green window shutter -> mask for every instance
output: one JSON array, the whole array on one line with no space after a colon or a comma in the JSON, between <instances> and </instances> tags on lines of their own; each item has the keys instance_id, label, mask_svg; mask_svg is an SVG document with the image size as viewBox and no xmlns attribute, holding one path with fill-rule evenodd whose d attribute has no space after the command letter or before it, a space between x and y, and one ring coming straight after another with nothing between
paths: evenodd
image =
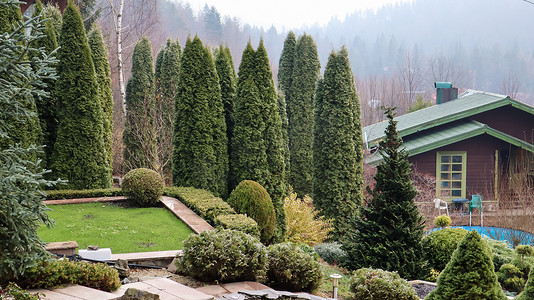
<instances>
[{"instance_id":1,"label":"green window shutter","mask_svg":"<svg viewBox=\"0 0 534 300\"><path fill-rule=\"evenodd\" d=\"M436 189L437 197L446 200L450 200L456 198L466 198L466 167L467 153L464 151L452 151L450 152L437 152L436 167Z\"/></svg>"}]
</instances>

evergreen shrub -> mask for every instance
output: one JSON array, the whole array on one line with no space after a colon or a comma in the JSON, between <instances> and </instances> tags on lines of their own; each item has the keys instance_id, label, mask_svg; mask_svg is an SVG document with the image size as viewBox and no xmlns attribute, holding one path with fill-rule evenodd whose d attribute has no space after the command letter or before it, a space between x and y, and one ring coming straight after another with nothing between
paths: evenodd
<instances>
[{"instance_id":1,"label":"evergreen shrub","mask_svg":"<svg viewBox=\"0 0 534 300\"><path fill-rule=\"evenodd\" d=\"M77 262L65 260L55 260L48 262L44 262L28 271L24 276L23 280L19 282L20 286L27 289L34 288L47 288L65 284L77 284L109 292L117 290L121 285L118 273L114 268L110 267L106 264L100 263L96 264L85 262Z\"/></svg>"},{"instance_id":2,"label":"evergreen shrub","mask_svg":"<svg viewBox=\"0 0 534 300\"><path fill-rule=\"evenodd\" d=\"M267 251L264 245L260 243L259 239L240 231L226 229L218 230L205 231L198 235L190 235L184 242L183 255L176 263L178 271L193 277L205 281L233 282L231 281L255 281L265 274L265 270L267 266Z\"/></svg>"},{"instance_id":3,"label":"evergreen shrub","mask_svg":"<svg viewBox=\"0 0 534 300\"><path fill-rule=\"evenodd\" d=\"M257 222L253 219L245 215L241 214L227 214L225 215L218 215L215 219L215 224L224 228L227 229L237 230L251 235L258 238L260 237L260 235Z\"/></svg>"},{"instance_id":4,"label":"evergreen shrub","mask_svg":"<svg viewBox=\"0 0 534 300\"><path fill-rule=\"evenodd\" d=\"M495 270L499 270L502 265L511 262L513 258L514 254L514 250L508 247L508 244L505 242L492 239L486 239L486 240L492 251L492 259L494 266Z\"/></svg>"},{"instance_id":5,"label":"evergreen shrub","mask_svg":"<svg viewBox=\"0 0 534 300\"><path fill-rule=\"evenodd\" d=\"M239 184L231 193L227 201L237 213L246 214L255 220L258 224L260 232L260 238L263 243L270 241L274 234L276 223L276 217L274 207L268 192L257 182L249 180L242 180Z\"/></svg>"},{"instance_id":6,"label":"evergreen shrub","mask_svg":"<svg viewBox=\"0 0 534 300\"><path fill-rule=\"evenodd\" d=\"M323 275L319 264L311 254L305 252L298 244L288 242L275 244L268 246L269 265L267 275L268 281L268 285L274 288L297 292L305 291L306 292L311 292L317 289L321 282Z\"/></svg>"},{"instance_id":7,"label":"evergreen shrub","mask_svg":"<svg viewBox=\"0 0 534 300\"><path fill-rule=\"evenodd\" d=\"M312 200L307 194L302 200L298 198L296 193L290 193L290 195L284 199L284 207L287 227L286 236L287 241L299 243L303 243L314 246L325 241L328 237L329 233L333 230L332 221L319 214L320 212L313 207Z\"/></svg>"},{"instance_id":8,"label":"evergreen shrub","mask_svg":"<svg viewBox=\"0 0 534 300\"><path fill-rule=\"evenodd\" d=\"M422 244L425 258L429 262L429 266L437 271L443 270L449 261L459 242L464 238L468 231L460 228L445 228L433 232L422 240Z\"/></svg>"},{"instance_id":9,"label":"evergreen shrub","mask_svg":"<svg viewBox=\"0 0 534 300\"><path fill-rule=\"evenodd\" d=\"M516 299L517 300L527 300L534 299L534 272L532 268L528 276L528 280L524 288L523 292L521 292Z\"/></svg>"},{"instance_id":10,"label":"evergreen shrub","mask_svg":"<svg viewBox=\"0 0 534 300\"><path fill-rule=\"evenodd\" d=\"M450 226L450 225L452 222L451 218L449 216L445 215L442 215L435 218L434 219L434 225L441 228Z\"/></svg>"},{"instance_id":11,"label":"evergreen shrub","mask_svg":"<svg viewBox=\"0 0 534 300\"><path fill-rule=\"evenodd\" d=\"M179 200L205 220L212 225L216 225L215 218L220 215L235 214L235 212L228 203L220 198L215 196L210 191L189 187L166 187L163 193L167 196L176 198Z\"/></svg>"},{"instance_id":12,"label":"evergreen shrub","mask_svg":"<svg viewBox=\"0 0 534 300\"><path fill-rule=\"evenodd\" d=\"M53 200L68 199L83 198L104 197L108 197L123 196L123 192L121 188L110 188L106 189L98 189L76 190L45 190L46 196L46 200Z\"/></svg>"},{"instance_id":13,"label":"evergreen shrub","mask_svg":"<svg viewBox=\"0 0 534 300\"><path fill-rule=\"evenodd\" d=\"M337 265L343 262L347 255L345 251L341 247L342 245L336 242L330 243L325 243L317 245L314 248L315 252L319 255L319 257L329 264L333 265Z\"/></svg>"},{"instance_id":14,"label":"evergreen shrub","mask_svg":"<svg viewBox=\"0 0 534 300\"><path fill-rule=\"evenodd\" d=\"M503 264L500 268L498 272L496 272L499 281L504 289L511 292L521 292L526 284L526 279L522 277L525 275L518 267L510 263L506 263L508 264Z\"/></svg>"},{"instance_id":15,"label":"evergreen shrub","mask_svg":"<svg viewBox=\"0 0 534 300\"><path fill-rule=\"evenodd\" d=\"M128 200L139 206L149 206L158 202L163 193L164 185L163 179L161 177L157 172L144 168L140 168L129 171L124 177L122 184L122 189L125 196L127 196Z\"/></svg>"},{"instance_id":16,"label":"evergreen shrub","mask_svg":"<svg viewBox=\"0 0 534 300\"><path fill-rule=\"evenodd\" d=\"M391 272L379 269L363 268L356 271L352 278L350 280L350 290L353 294L355 299L378 300L386 299L407 300L417 300L419 299L414 289L406 280L401 278L397 272Z\"/></svg>"}]
</instances>

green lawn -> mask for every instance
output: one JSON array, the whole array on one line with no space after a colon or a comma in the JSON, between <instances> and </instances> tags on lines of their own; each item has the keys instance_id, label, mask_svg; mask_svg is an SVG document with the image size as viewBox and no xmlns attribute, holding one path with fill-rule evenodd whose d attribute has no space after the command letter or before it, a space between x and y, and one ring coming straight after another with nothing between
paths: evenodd
<instances>
[{"instance_id":1,"label":"green lawn","mask_svg":"<svg viewBox=\"0 0 534 300\"><path fill-rule=\"evenodd\" d=\"M39 236L46 242L77 241L80 250L90 245L97 245L101 248L111 248L112 253L124 253L182 249L182 242L192 231L180 220L164 207L139 208L127 208L108 203L88 203L86 204L60 205L50 205L48 214L55 222L55 228L41 227L38 232Z\"/></svg>"}]
</instances>

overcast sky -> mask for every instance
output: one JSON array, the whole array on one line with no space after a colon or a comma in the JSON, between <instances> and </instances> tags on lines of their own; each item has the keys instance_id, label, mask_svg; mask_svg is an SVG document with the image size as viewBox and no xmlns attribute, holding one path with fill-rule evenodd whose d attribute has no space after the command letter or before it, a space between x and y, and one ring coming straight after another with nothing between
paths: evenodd
<instances>
[{"instance_id":1,"label":"overcast sky","mask_svg":"<svg viewBox=\"0 0 534 300\"><path fill-rule=\"evenodd\" d=\"M324 25L333 17L337 16L342 21L347 14L360 10L376 9L385 4L400 2L411 2L411 0L305 0L265 0L261 1L257 0L181 0L184 2L189 2L195 11L202 9L206 3L210 6L215 6L221 17L227 15L232 17L236 17L244 23L261 26L267 29L274 25L279 30L283 28L288 29L298 28L304 25L312 25L316 23Z\"/></svg>"}]
</instances>

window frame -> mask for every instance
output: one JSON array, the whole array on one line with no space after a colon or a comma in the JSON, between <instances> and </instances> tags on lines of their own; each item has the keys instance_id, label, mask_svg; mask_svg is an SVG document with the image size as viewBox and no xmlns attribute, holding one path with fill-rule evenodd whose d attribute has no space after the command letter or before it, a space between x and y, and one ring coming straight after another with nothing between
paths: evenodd
<instances>
[{"instance_id":1,"label":"window frame","mask_svg":"<svg viewBox=\"0 0 534 300\"><path fill-rule=\"evenodd\" d=\"M457 198L466 198L466 187L467 151L437 151L436 154L436 197L442 199L451 200ZM453 171L452 168L452 156L461 156L462 160L461 164L462 168L461 170L462 178L460 181L457 180L456 182L461 182L461 196L452 196L452 192L450 196L442 196L441 194L442 190L441 181L442 183L441 176L442 171L441 168L442 165L441 158L445 156L451 156L451 162L449 163L451 166L451 170L446 172L448 172L451 174L451 178L449 179L450 187L444 189L452 191L453 189L452 184L453 181L452 176ZM458 188L453 188L456 190Z\"/></svg>"}]
</instances>

